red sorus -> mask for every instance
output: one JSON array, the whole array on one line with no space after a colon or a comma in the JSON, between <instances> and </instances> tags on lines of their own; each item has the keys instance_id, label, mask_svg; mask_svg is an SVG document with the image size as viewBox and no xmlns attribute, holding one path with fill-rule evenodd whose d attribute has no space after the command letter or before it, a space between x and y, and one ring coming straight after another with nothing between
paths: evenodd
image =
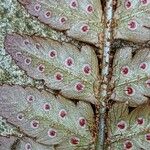
<instances>
[{"instance_id":1,"label":"red sorus","mask_svg":"<svg viewBox=\"0 0 150 150\"><path fill-rule=\"evenodd\" d=\"M130 141L128 140L124 142L124 149L127 150L131 150L133 147L133 143Z\"/></svg>"},{"instance_id":2,"label":"red sorus","mask_svg":"<svg viewBox=\"0 0 150 150\"><path fill-rule=\"evenodd\" d=\"M130 0L126 0L124 4L126 9L130 9L132 6L132 4Z\"/></svg>"},{"instance_id":3,"label":"red sorus","mask_svg":"<svg viewBox=\"0 0 150 150\"><path fill-rule=\"evenodd\" d=\"M144 123L144 119L140 117L141 118L137 118L137 124L139 125L143 125Z\"/></svg>"},{"instance_id":4,"label":"red sorus","mask_svg":"<svg viewBox=\"0 0 150 150\"><path fill-rule=\"evenodd\" d=\"M66 117L67 113L67 111L63 109L59 111L59 116L64 119Z\"/></svg>"},{"instance_id":5,"label":"red sorus","mask_svg":"<svg viewBox=\"0 0 150 150\"><path fill-rule=\"evenodd\" d=\"M80 141L80 139L76 137L71 137L70 140L70 144L73 145L78 145Z\"/></svg>"},{"instance_id":6,"label":"red sorus","mask_svg":"<svg viewBox=\"0 0 150 150\"><path fill-rule=\"evenodd\" d=\"M140 69L145 70L148 68L148 64L145 62L143 62L139 65Z\"/></svg>"},{"instance_id":7,"label":"red sorus","mask_svg":"<svg viewBox=\"0 0 150 150\"><path fill-rule=\"evenodd\" d=\"M80 117L79 120L79 124L81 127L85 127L87 122L86 123L86 119L84 117Z\"/></svg>"},{"instance_id":8,"label":"red sorus","mask_svg":"<svg viewBox=\"0 0 150 150\"><path fill-rule=\"evenodd\" d=\"M70 7L73 9L76 9L78 6L78 2L76 0L72 0L70 3Z\"/></svg>"},{"instance_id":9,"label":"red sorus","mask_svg":"<svg viewBox=\"0 0 150 150\"><path fill-rule=\"evenodd\" d=\"M85 75L90 75L91 73L91 69L90 65L87 64L83 66L82 70Z\"/></svg>"},{"instance_id":10,"label":"red sorus","mask_svg":"<svg viewBox=\"0 0 150 150\"><path fill-rule=\"evenodd\" d=\"M22 42L26 45L30 44L29 43L29 40L27 39L26 39Z\"/></svg>"},{"instance_id":11,"label":"red sorus","mask_svg":"<svg viewBox=\"0 0 150 150\"><path fill-rule=\"evenodd\" d=\"M41 45L38 43L36 43L35 46L37 49L40 49Z\"/></svg>"},{"instance_id":12,"label":"red sorus","mask_svg":"<svg viewBox=\"0 0 150 150\"><path fill-rule=\"evenodd\" d=\"M126 122L125 121L121 121L117 124L117 128L121 130L125 130L127 127Z\"/></svg>"},{"instance_id":13,"label":"red sorus","mask_svg":"<svg viewBox=\"0 0 150 150\"><path fill-rule=\"evenodd\" d=\"M31 63L31 58L26 58L24 61L26 65L32 64Z\"/></svg>"},{"instance_id":14,"label":"red sorus","mask_svg":"<svg viewBox=\"0 0 150 150\"><path fill-rule=\"evenodd\" d=\"M150 133L149 133L145 135L145 137L146 141L150 142Z\"/></svg>"},{"instance_id":15,"label":"red sorus","mask_svg":"<svg viewBox=\"0 0 150 150\"><path fill-rule=\"evenodd\" d=\"M52 58L58 57L57 56L57 52L55 50L51 50L50 52L49 50L49 57Z\"/></svg>"},{"instance_id":16,"label":"red sorus","mask_svg":"<svg viewBox=\"0 0 150 150\"><path fill-rule=\"evenodd\" d=\"M129 67L127 66L123 66L121 69L121 74L126 75L128 75L129 71Z\"/></svg>"},{"instance_id":17,"label":"red sorus","mask_svg":"<svg viewBox=\"0 0 150 150\"><path fill-rule=\"evenodd\" d=\"M42 64L40 64L37 68L38 71L40 72L44 72L45 68L46 67Z\"/></svg>"},{"instance_id":18,"label":"red sorus","mask_svg":"<svg viewBox=\"0 0 150 150\"><path fill-rule=\"evenodd\" d=\"M22 53L20 52L16 52L15 56L16 54L16 57L21 57L22 55Z\"/></svg>"},{"instance_id":19,"label":"red sorus","mask_svg":"<svg viewBox=\"0 0 150 150\"><path fill-rule=\"evenodd\" d=\"M28 95L26 99L27 99L27 101L31 103L32 102L36 99L35 98L33 95Z\"/></svg>"},{"instance_id":20,"label":"red sorus","mask_svg":"<svg viewBox=\"0 0 150 150\"><path fill-rule=\"evenodd\" d=\"M26 143L25 146L25 150L32 150L32 147L30 143Z\"/></svg>"},{"instance_id":21,"label":"red sorus","mask_svg":"<svg viewBox=\"0 0 150 150\"><path fill-rule=\"evenodd\" d=\"M85 86L80 82L79 82L75 84L75 90L78 92L82 92L84 90Z\"/></svg>"},{"instance_id":22,"label":"red sorus","mask_svg":"<svg viewBox=\"0 0 150 150\"><path fill-rule=\"evenodd\" d=\"M61 17L59 20L59 21L61 24L65 24L67 20L67 18L65 17Z\"/></svg>"},{"instance_id":23,"label":"red sorus","mask_svg":"<svg viewBox=\"0 0 150 150\"><path fill-rule=\"evenodd\" d=\"M131 86L127 86L126 88L125 86L125 91L126 95L131 96L133 96L135 93L134 87L133 89Z\"/></svg>"},{"instance_id":24,"label":"red sorus","mask_svg":"<svg viewBox=\"0 0 150 150\"><path fill-rule=\"evenodd\" d=\"M57 136L57 131L54 129L49 129L48 132L48 136L51 138L53 138Z\"/></svg>"},{"instance_id":25,"label":"red sorus","mask_svg":"<svg viewBox=\"0 0 150 150\"><path fill-rule=\"evenodd\" d=\"M146 87L149 88L150 88L150 80L149 78L146 82Z\"/></svg>"},{"instance_id":26,"label":"red sorus","mask_svg":"<svg viewBox=\"0 0 150 150\"><path fill-rule=\"evenodd\" d=\"M49 103L45 103L43 106L44 111L48 111L51 110L51 105Z\"/></svg>"},{"instance_id":27,"label":"red sorus","mask_svg":"<svg viewBox=\"0 0 150 150\"><path fill-rule=\"evenodd\" d=\"M56 72L54 75L55 80L60 81L64 80L63 79L63 74L59 72Z\"/></svg>"},{"instance_id":28,"label":"red sorus","mask_svg":"<svg viewBox=\"0 0 150 150\"><path fill-rule=\"evenodd\" d=\"M22 113L18 113L17 115L17 119L20 121L22 121L24 118L24 114Z\"/></svg>"},{"instance_id":29,"label":"red sorus","mask_svg":"<svg viewBox=\"0 0 150 150\"><path fill-rule=\"evenodd\" d=\"M49 19L52 15L51 11L48 11L44 13L44 17L48 19L48 17Z\"/></svg>"},{"instance_id":30,"label":"red sorus","mask_svg":"<svg viewBox=\"0 0 150 150\"><path fill-rule=\"evenodd\" d=\"M136 30L138 25L138 23L134 20L130 20L128 23L128 29L132 30Z\"/></svg>"},{"instance_id":31,"label":"red sorus","mask_svg":"<svg viewBox=\"0 0 150 150\"><path fill-rule=\"evenodd\" d=\"M148 5L150 2L150 0L140 0L140 3L144 6Z\"/></svg>"},{"instance_id":32,"label":"red sorus","mask_svg":"<svg viewBox=\"0 0 150 150\"><path fill-rule=\"evenodd\" d=\"M35 120L32 120L30 124L31 128L36 129L39 127L39 121Z\"/></svg>"},{"instance_id":33,"label":"red sorus","mask_svg":"<svg viewBox=\"0 0 150 150\"><path fill-rule=\"evenodd\" d=\"M35 4L34 6L34 10L37 12L39 12L41 9L41 5L39 4Z\"/></svg>"},{"instance_id":34,"label":"red sorus","mask_svg":"<svg viewBox=\"0 0 150 150\"><path fill-rule=\"evenodd\" d=\"M81 31L82 33L86 33L89 32L89 28L90 29L89 25L85 24L84 23L81 27Z\"/></svg>"},{"instance_id":35,"label":"red sorus","mask_svg":"<svg viewBox=\"0 0 150 150\"><path fill-rule=\"evenodd\" d=\"M67 58L66 58L65 62L65 66L70 68L71 67L74 65L74 61L73 58L69 57Z\"/></svg>"},{"instance_id":36,"label":"red sorus","mask_svg":"<svg viewBox=\"0 0 150 150\"><path fill-rule=\"evenodd\" d=\"M94 12L94 9L92 5L88 5L86 8L86 12L90 14Z\"/></svg>"}]
</instances>

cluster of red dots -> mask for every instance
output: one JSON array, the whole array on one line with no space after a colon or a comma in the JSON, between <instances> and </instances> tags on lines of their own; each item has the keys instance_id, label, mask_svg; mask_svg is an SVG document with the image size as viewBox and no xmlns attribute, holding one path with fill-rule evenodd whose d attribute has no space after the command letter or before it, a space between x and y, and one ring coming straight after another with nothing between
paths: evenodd
<instances>
[{"instance_id":1,"label":"cluster of red dots","mask_svg":"<svg viewBox=\"0 0 150 150\"><path fill-rule=\"evenodd\" d=\"M132 0L125 0L124 5L127 10L132 8L133 6ZM136 0L140 2L139 3L143 6L145 6L149 4L150 2L150 0Z\"/></svg>"},{"instance_id":2,"label":"cluster of red dots","mask_svg":"<svg viewBox=\"0 0 150 150\"><path fill-rule=\"evenodd\" d=\"M74 64L74 59L71 57L69 57L65 59L64 64L67 68L71 68L73 67L75 63ZM82 71L84 75L90 75L92 71L92 70L89 64L84 64L82 68ZM77 92L81 92L83 91L85 87L83 83L79 82L75 84L75 89ZM63 79L63 74L60 72L56 72L54 75L54 79L57 81L62 81ZM52 59L57 58L57 54L58 55L56 50L51 50L50 52L49 50L49 55L48 55L50 59ZM43 73L45 70L45 66L44 64L40 64L37 66L37 70L41 73ZM29 57L25 59L25 64L27 65L31 64L31 58ZM18 51L16 54L17 56Z\"/></svg>"},{"instance_id":3,"label":"cluster of red dots","mask_svg":"<svg viewBox=\"0 0 150 150\"><path fill-rule=\"evenodd\" d=\"M125 76L128 76L130 71L130 70L128 66L123 66L121 69L121 74ZM132 96L134 94L134 90L131 86L127 86L126 88L125 86L125 92L128 96Z\"/></svg>"},{"instance_id":4,"label":"cluster of red dots","mask_svg":"<svg viewBox=\"0 0 150 150\"><path fill-rule=\"evenodd\" d=\"M51 11L47 11L44 13L44 17L47 19L51 18L52 16L52 12ZM64 16L60 18L59 21L61 24L65 24L67 20L67 17ZM37 13L38 12L41 10L41 5L39 4L35 4L34 9Z\"/></svg>"},{"instance_id":5,"label":"cluster of red dots","mask_svg":"<svg viewBox=\"0 0 150 150\"><path fill-rule=\"evenodd\" d=\"M69 5L70 8L76 10L78 9L79 5L77 1L78 0L72 0ZM88 4L85 9L86 13L91 14L94 12L94 8L92 4ZM89 26L88 24L84 24L80 27L82 28L80 29L82 33L86 33L89 32ZM41 10L41 6L42 8L41 4L37 3L38 4L35 4L33 9L34 9L35 12L39 13ZM59 22L61 25L66 23L68 19L66 16L62 16L61 18L60 16ZM44 17L47 19L51 18L52 17L52 13L51 11L47 11L44 13Z\"/></svg>"},{"instance_id":6,"label":"cluster of red dots","mask_svg":"<svg viewBox=\"0 0 150 150\"><path fill-rule=\"evenodd\" d=\"M64 65L68 68L72 68L74 65L74 59L71 57L69 57L65 59ZM89 64L84 64L86 65L83 65L82 71L84 75L89 75L91 74L91 70L92 70ZM49 55L48 55L50 59L52 59L57 58L57 54L58 55L56 50L50 50L49 53ZM63 79L63 74L59 72L56 72L54 76L55 79L59 81L62 81ZM45 71L45 67L44 64L40 64L37 66L37 70L42 73L43 72ZM26 65L30 65L32 60L30 59L32 58L28 57L24 60ZM18 53L17 51L16 56L18 56L22 55L19 51ZM38 45L38 49L40 45L37 43L36 44L36 48ZM86 28L85 25L84 27Z\"/></svg>"},{"instance_id":7,"label":"cluster of red dots","mask_svg":"<svg viewBox=\"0 0 150 150\"><path fill-rule=\"evenodd\" d=\"M127 125L125 121L121 120L121 121L117 123L117 128L120 130L125 130L127 127ZM142 117L138 117L140 118L137 118L136 123L139 125L143 125L144 123L144 119Z\"/></svg>"},{"instance_id":8,"label":"cluster of red dots","mask_svg":"<svg viewBox=\"0 0 150 150\"><path fill-rule=\"evenodd\" d=\"M124 146L124 150L132 150L133 146L133 144L130 140L126 140L123 145L124 145L123 148ZM117 128L120 130L124 130L128 127L127 126L125 121L121 121L117 124ZM142 117L138 117L140 118L137 118L136 123L139 125L143 125L144 123L144 119ZM145 137L146 141L150 142L150 133L149 133L145 135Z\"/></svg>"},{"instance_id":9,"label":"cluster of red dots","mask_svg":"<svg viewBox=\"0 0 150 150\"><path fill-rule=\"evenodd\" d=\"M70 3L70 8L75 9L77 9L79 6L78 2L76 1L78 0L72 0ZM86 12L90 14L94 12L94 9L92 4L89 4L87 5L85 11L86 9Z\"/></svg>"},{"instance_id":10,"label":"cluster of red dots","mask_svg":"<svg viewBox=\"0 0 150 150\"><path fill-rule=\"evenodd\" d=\"M81 128L85 128L87 123L86 119L83 117L79 117L78 121L77 121L79 125ZM30 127L33 129L38 129L40 126L40 122L37 120L32 120L30 123ZM52 128L50 129L49 129L47 133L50 138L52 138L56 137L58 133L56 132L58 131ZM74 136L70 138L69 142L71 145L75 145L79 144L80 141L79 138L78 138ZM58 114L61 119L65 119L68 114L68 113L65 109L61 109ZM34 96L30 94L31 95L27 95L26 100L30 103L34 102L36 100L35 97L36 96ZM46 111L46 112L51 110L52 108L50 103L45 103L43 106L43 110ZM24 119L24 114L22 113L18 113L17 118L20 122L21 121ZM31 150L31 148L32 148L30 143L26 143L25 148L27 150Z\"/></svg>"},{"instance_id":11,"label":"cluster of red dots","mask_svg":"<svg viewBox=\"0 0 150 150\"><path fill-rule=\"evenodd\" d=\"M130 86L126 86L125 89L125 91L126 95L131 96L133 96L135 93L135 89L134 88ZM121 74L124 76L128 76L130 73L130 68L128 66L125 66L121 67ZM146 71L148 68L148 64L146 62L142 62L141 64L140 62L139 69L142 71ZM150 79L149 79L145 82L148 89L149 87L150 89Z\"/></svg>"},{"instance_id":12,"label":"cluster of red dots","mask_svg":"<svg viewBox=\"0 0 150 150\"><path fill-rule=\"evenodd\" d=\"M136 30L138 26L138 22L135 20L130 20L128 23L128 29L132 31ZM131 0L125 0L124 5L127 10L131 9L133 6L133 4ZM150 0L139 0L139 2L142 6L145 6L149 4L150 2ZM138 0L137 0L137 1L138 1Z\"/></svg>"},{"instance_id":13,"label":"cluster of red dots","mask_svg":"<svg viewBox=\"0 0 150 150\"><path fill-rule=\"evenodd\" d=\"M130 140L126 140L123 145L124 149L125 150L132 150L133 146L133 144ZM122 120L123 121L120 121L117 125L117 127L118 129L123 131L124 130L127 128L126 122ZM140 118L137 118L136 123L139 125L143 125L144 123L144 119L142 117L138 117ZM150 133L149 133L145 135L145 137L146 141L150 142Z\"/></svg>"}]
</instances>

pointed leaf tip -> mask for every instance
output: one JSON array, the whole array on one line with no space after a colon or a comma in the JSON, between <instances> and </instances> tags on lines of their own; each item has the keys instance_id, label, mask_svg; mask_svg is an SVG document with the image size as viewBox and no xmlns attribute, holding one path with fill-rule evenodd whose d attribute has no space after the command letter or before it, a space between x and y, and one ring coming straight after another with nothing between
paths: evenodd
<instances>
[{"instance_id":1,"label":"pointed leaf tip","mask_svg":"<svg viewBox=\"0 0 150 150\"><path fill-rule=\"evenodd\" d=\"M17 34L11 34L6 36L5 41L5 49L11 56L15 61L17 65L27 72L28 75L36 79L43 79L45 82L47 87L52 88L50 89L60 90L60 93L67 97L77 99L88 101L94 103L97 101L95 97L94 91L97 87L94 82L98 79L98 61L95 54L93 49L89 46L83 46L80 51L73 45L65 43L60 43L50 39L46 39L38 37L32 36L33 37L27 36L21 36Z\"/></svg>"}]
</instances>

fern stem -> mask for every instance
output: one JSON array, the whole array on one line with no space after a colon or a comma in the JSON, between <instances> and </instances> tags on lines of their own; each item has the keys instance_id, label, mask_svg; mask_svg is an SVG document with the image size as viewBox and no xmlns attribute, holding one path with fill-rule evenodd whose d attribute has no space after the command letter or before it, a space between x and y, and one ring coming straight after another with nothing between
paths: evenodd
<instances>
[{"instance_id":1,"label":"fern stem","mask_svg":"<svg viewBox=\"0 0 150 150\"><path fill-rule=\"evenodd\" d=\"M110 55L111 46L112 38L112 33L113 15L113 5L115 1L116 0L106 0L105 14L105 18L104 23L105 24L104 31L103 47L102 64L102 69L101 73L102 81L100 92L100 101L99 118L99 131L96 146L96 150L101 150L105 149L104 142L105 144L105 127L106 109L106 103L108 100L108 91L109 79L108 77L109 73Z\"/></svg>"}]
</instances>

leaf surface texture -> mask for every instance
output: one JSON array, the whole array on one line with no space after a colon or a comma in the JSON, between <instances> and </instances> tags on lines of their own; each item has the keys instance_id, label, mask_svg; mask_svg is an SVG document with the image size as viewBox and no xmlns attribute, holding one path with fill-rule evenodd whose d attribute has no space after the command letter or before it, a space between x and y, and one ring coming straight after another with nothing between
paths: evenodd
<instances>
[{"instance_id":1,"label":"leaf surface texture","mask_svg":"<svg viewBox=\"0 0 150 150\"><path fill-rule=\"evenodd\" d=\"M114 34L115 38L116 38L133 41L139 42L143 42L149 40L150 40L150 1L148 0L118 0L118 2L117 9L116 9L114 17L116 21L116 25L117 25L114 31L116 32Z\"/></svg>"},{"instance_id":2,"label":"leaf surface texture","mask_svg":"<svg viewBox=\"0 0 150 150\"><path fill-rule=\"evenodd\" d=\"M149 150L150 144L150 116L150 105L146 104L137 107L136 109L130 108L130 112L128 105L120 103L117 104L114 104L111 109L110 108L108 123L109 121L110 126L108 132L109 130L110 142L109 149L115 149L122 150L120 149L129 150L139 150L143 149L145 150Z\"/></svg>"},{"instance_id":3,"label":"leaf surface texture","mask_svg":"<svg viewBox=\"0 0 150 150\"><path fill-rule=\"evenodd\" d=\"M101 16L102 16L101 4L99 0L81 0L83 1L77 0L40 0L42 1L34 0L18 0L27 10L31 15L37 17L42 23L46 24L55 29L62 31L66 31L67 35L74 38L79 40L84 41L95 44L99 43L98 42L98 33L102 32Z\"/></svg>"},{"instance_id":4,"label":"leaf surface texture","mask_svg":"<svg viewBox=\"0 0 150 150\"><path fill-rule=\"evenodd\" d=\"M132 54L133 50L129 47L124 47L126 48L122 48L116 52L114 59L113 70L113 75L114 89L113 97L112 98L117 101L124 101L122 102L128 101L131 106L134 106L139 105L148 101L150 94L150 77L149 79L150 73L150 49L148 48L137 50L135 55Z\"/></svg>"},{"instance_id":5,"label":"leaf surface texture","mask_svg":"<svg viewBox=\"0 0 150 150\"><path fill-rule=\"evenodd\" d=\"M69 98L82 100L89 101L92 103L96 103L96 100L94 92L97 88L95 82L98 78L98 61L95 53L92 47L88 46L83 46L79 49L73 45L66 43L60 43L56 41L33 36L32 37L28 36L21 36L17 34L8 34L5 40L5 49L11 56L19 67L27 72L27 74L35 79L41 80L45 81L47 87L55 90L59 90L62 95Z\"/></svg>"},{"instance_id":6,"label":"leaf surface texture","mask_svg":"<svg viewBox=\"0 0 150 150\"><path fill-rule=\"evenodd\" d=\"M41 144L51 146L55 146L56 150L65 149L75 149L79 148L83 149L88 147L92 144L93 138L94 120L93 111L90 105L83 102L78 102L76 105L72 102L60 96L55 96L45 91L38 91L37 89L28 87L24 88L20 86L12 86L4 85L0 87L0 114L3 118L7 119L7 122L19 128L20 132L35 140L33 141Z\"/></svg>"}]
</instances>

